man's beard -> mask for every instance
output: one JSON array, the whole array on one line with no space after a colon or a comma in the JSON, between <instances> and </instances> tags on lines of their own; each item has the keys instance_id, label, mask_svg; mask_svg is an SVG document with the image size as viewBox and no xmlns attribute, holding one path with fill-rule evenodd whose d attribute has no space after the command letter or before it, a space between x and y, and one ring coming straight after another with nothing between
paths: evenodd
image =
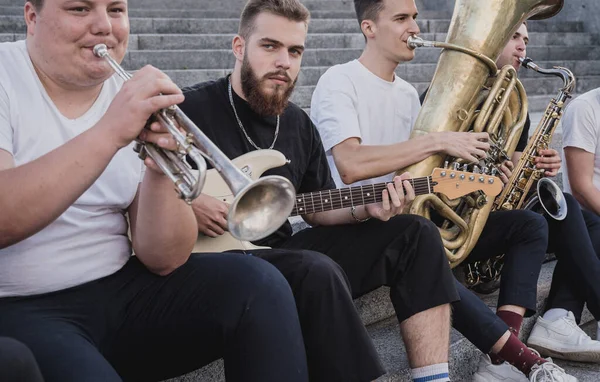
<instances>
[{"instance_id":1,"label":"man's beard","mask_svg":"<svg viewBox=\"0 0 600 382\"><path fill-rule=\"evenodd\" d=\"M288 75L285 71L272 72L268 73L261 79L257 78L256 74L252 68L247 58L247 55L244 55L241 70L241 83L242 89L247 101L252 109L258 114L262 116L270 116L281 115L287 106L290 96L294 89L297 79L292 82ZM272 94L266 94L261 87L263 83L269 80L268 78L275 75L287 77L290 82L285 85L276 85ZM284 86L288 86L287 90Z\"/></svg>"}]
</instances>

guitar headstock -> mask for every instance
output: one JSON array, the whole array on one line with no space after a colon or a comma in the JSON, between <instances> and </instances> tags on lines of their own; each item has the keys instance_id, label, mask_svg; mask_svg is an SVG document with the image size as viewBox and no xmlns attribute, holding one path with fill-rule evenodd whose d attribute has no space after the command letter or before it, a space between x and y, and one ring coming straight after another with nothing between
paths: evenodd
<instances>
[{"instance_id":1,"label":"guitar headstock","mask_svg":"<svg viewBox=\"0 0 600 382\"><path fill-rule=\"evenodd\" d=\"M481 191L492 198L499 194L502 190L503 184L499 177L490 175L450 169L438 168L433 170L431 177L433 188L433 192L445 194L450 199L454 199L476 191Z\"/></svg>"}]
</instances>

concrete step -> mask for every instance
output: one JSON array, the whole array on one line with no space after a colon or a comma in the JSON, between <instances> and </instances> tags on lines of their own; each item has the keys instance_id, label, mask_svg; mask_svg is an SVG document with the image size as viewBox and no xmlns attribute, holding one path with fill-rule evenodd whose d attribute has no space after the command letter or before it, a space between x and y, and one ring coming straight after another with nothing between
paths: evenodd
<instances>
[{"instance_id":1,"label":"concrete step","mask_svg":"<svg viewBox=\"0 0 600 382\"><path fill-rule=\"evenodd\" d=\"M387 382L410 381L410 373L404 345L402 341L398 323L393 313L386 318L367 325L368 330L388 373L377 380L379 382ZM469 381L477 367L481 353L459 333L453 329L451 333L450 350L450 368L452 381ZM211 365L182 377L169 380L169 382L188 382L195 381L218 382L225 381L223 374L221 361L216 361ZM599 381L600 365L585 365L558 361L558 363L577 375L581 382ZM555 260L543 265L538 284L538 310L542 309L548 295ZM529 334L535 322L536 316L524 320L521 338L525 340ZM582 327L590 333L595 325L590 314L586 311L582 320ZM498 292L488 295L481 295L482 299L490 308L495 309ZM368 295L359 300L367 304L386 304L391 306L387 297L370 301L364 298ZM360 303L356 305L359 311L364 308Z\"/></svg>"},{"instance_id":2,"label":"concrete step","mask_svg":"<svg viewBox=\"0 0 600 382\"><path fill-rule=\"evenodd\" d=\"M198 49L221 49L230 45L235 34L139 34L131 36L132 44L129 49L137 49L141 50L148 49L158 50L167 49L193 50ZM310 32L307 37L306 45L307 49L317 48L321 49L328 48L340 48L363 49L366 44L362 33L324 33ZM599 45L597 35L585 33L568 33L564 34L554 33L533 33L529 36L533 42L528 48L554 46L588 46ZM445 34L437 33L421 33L421 37L427 40L445 41ZM553 38L560 35L565 37L561 39Z\"/></svg>"},{"instance_id":3,"label":"concrete step","mask_svg":"<svg viewBox=\"0 0 600 382\"><path fill-rule=\"evenodd\" d=\"M219 2L211 0L171 0L167 1L161 0L129 0L128 3L130 9L160 9L167 10L174 9L178 10L185 9L213 9L220 10L235 9L240 12L247 0L230 0ZM344 0L303 0L302 2L310 11L327 10L354 10L353 2ZM21 7L25 4L25 0L0 0L0 6L7 7Z\"/></svg>"},{"instance_id":4,"label":"concrete step","mask_svg":"<svg viewBox=\"0 0 600 382\"><path fill-rule=\"evenodd\" d=\"M130 17L131 33L189 34L208 33L237 33L239 18L207 18L203 19L195 18L142 18ZM356 19L351 18L347 19L313 19L309 28L311 32L324 33L357 33L358 27ZM583 24L579 22L566 21L564 22L534 24L530 29L531 32L583 32ZM0 16L0 33L25 33L25 23L22 16L18 15ZM448 29L450 21L446 19L419 19L417 21L422 33L445 33Z\"/></svg>"},{"instance_id":5,"label":"concrete step","mask_svg":"<svg viewBox=\"0 0 600 382\"><path fill-rule=\"evenodd\" d=\"M243 6L236 4L233 8L229 6L221 9L213 4L211 4L209 9L203 9L197 6L193 9L180 9L172 8L166 9L134 8L130 7L128 11L131 17L150 17L173 18L239 18ZM344 5L345 8L329 10L311 10L311 19L324 18L342 18L351 19L355 18L355 12L353 6L347 9ZM423 11L418 13L420 18L429 19L448 19L450 15L445 12L433 11ZM23 6L0 6L0 15L23 15Z\"/></svg>"},{"instance_id":6,"label":"concrete step","mask_svg":"<svg viewBox=\"0 0 600 382\"><path fill-rule=\"evenodd\" d=\"M150 64L164 70L187 69L228 69L233 67L234 61L231 51L228 47L227 49L187 50L151 50L129 51L126 56L123 64L126 68L134 70ZM556 47L531 47L529 51L530 57L535 57L537 61L558 60L572 60L574 56L581 60L600 60L600 46ZM307 49L303 57L303 66L307 67L316 66L330 66L347 62L360 56L362 49ZM421 63L436 64L440 53L440 49L430 48L420 48L414 59L405 65L415 65Z\"/></svg>"}]
</instances>

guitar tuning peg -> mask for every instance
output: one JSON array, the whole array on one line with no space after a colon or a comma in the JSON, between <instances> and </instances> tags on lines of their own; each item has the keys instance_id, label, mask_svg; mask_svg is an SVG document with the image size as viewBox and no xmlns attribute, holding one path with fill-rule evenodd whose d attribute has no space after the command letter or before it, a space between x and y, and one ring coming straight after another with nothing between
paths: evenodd
<instances>
[{"instance_id":1,"label":"guitar tuning peg","mask_svg":"<svg viewBox=\"0 0 600 382\"><path fill-rule=\"evenodd\" d=\"M488 174L489 169L487 168L489 167L485 166L483 167L482 168L482 174Z\"/></svg>"},{"instance_id":2,"label":"guitar tuning peg","mask_svg":"<svg viewBox=\"0 0 600 382\"><path fill-rule=\"evenodd\" d=\"M444 162L444 169L448 169L449 163L447 160Z\"/></svg>"},{"instance_id":3,"label":"guitar tuning peg","mask_svg":"<svg viewBox=\"0 0 600 382\"><path fill-rule=\"evenodd\" d=\"M459 170L460 164L458 162L454 162L453 165L453 169L455 170Z\"/></svg>"},{"instance_id":4,"label":"guitar tuning peg","mask_svg":"<svg viewBox=\"0 0 600 382\"><path fill-rule=\"evenodd\" d=\"M473 166L473 171L471 172L478 174L479 172L479 167L476 165Z\"/></svg>"},{"instance_id":5,"label":"guitar tuning peg","mask_svg":"<svg viewBox=\"0 0 600 382\"><path fill-rule=\"evenodd\" d=\"M492 176L496 176L498 172L497 168L493 167L495 168L492 168L491 173Z\"/></svg>"},{"instance_id":6,"label":"guitar tuning peg","mask_svg":"<svg viewBox=\"0 0 600 382\"><path fill-rule=\"evenodd\" d=\"M464 164L462 170L462 171L467 172L468 170L468 164Z\"/></svg>"}]
</instances>

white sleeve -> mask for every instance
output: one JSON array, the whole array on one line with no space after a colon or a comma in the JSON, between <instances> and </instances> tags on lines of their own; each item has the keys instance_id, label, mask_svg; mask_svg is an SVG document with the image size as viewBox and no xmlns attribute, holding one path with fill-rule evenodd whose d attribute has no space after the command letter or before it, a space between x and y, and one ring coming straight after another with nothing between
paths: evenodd
<instances>
[{"instance_id":1,"label":"white sleeve","mask_svg":"<svg viewBox=\"0 0 600 382\"><path fill-rule=\"evenodd\" d=\"M563 139L563 147L575 147L580 148L588 152L595 154L598 143L600 126L600 121L596 118L593 106L585 100L574 99L566 109L562 119Z\"/></svg>"},{"instance_id":2,"label":"white sleeve","mask_svg":"<svg viewBox=\"0 0 600 382\"><path fill-rule=\"evenodd\" d=\"M13 149L13 128L10 122L10 111L9 98L2 84L0 82L0 149L9 152L10 154L14 154Z\"/></svg>"},{"instance_id":3,"label":"white sleeve","mask_svg":"<svg viewBox=\"0 0 600 382\"><path fill-rule=\"evenodd\" d=\"M421 104L419 98L418 92L413 88L414 91L413 94L414 95L412 104L413 104L412 110L411 123L411 128L410 126L411 131L413 130L418 116L421 108Z\"/></svg>"},{"instance_id":4,"label":"white sleeve","mask_svg":"<svg viewBox=\"0 0 600 382\"><path fill-rule=\"evenodd\" d=\"M319 80L312 97L311 104L310 117L317 128L321 137L324 148L326 152L330 150L338 144L349 138L355 137L362 140L359 126L357 106L357 97L352 82L348 76L342 73L338 73L334 70L329 69Z\"/></svg>"}]
</instances>

